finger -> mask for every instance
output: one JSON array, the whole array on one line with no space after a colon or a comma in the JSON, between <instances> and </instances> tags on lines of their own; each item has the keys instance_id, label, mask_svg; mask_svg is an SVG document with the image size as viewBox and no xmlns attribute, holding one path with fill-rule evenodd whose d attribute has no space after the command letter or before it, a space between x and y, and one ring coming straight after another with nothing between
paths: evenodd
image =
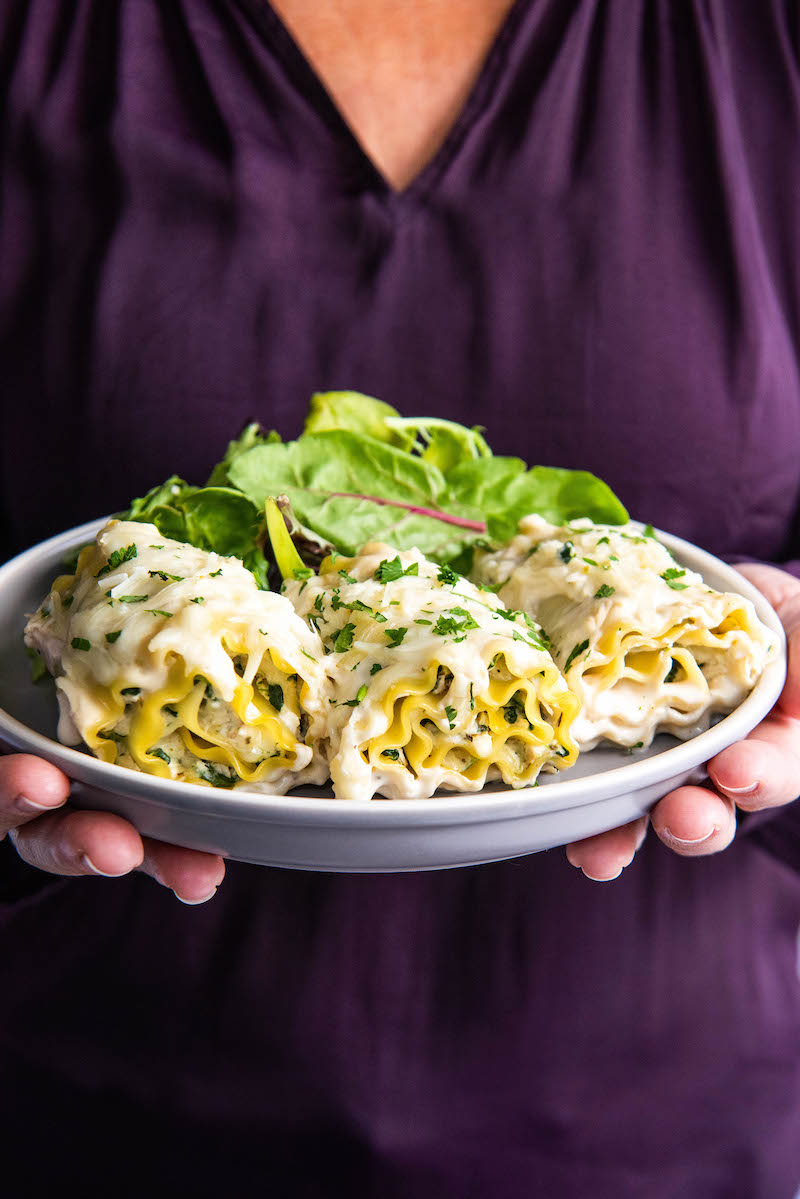
<instances>
[{"instance_id":1,"label":"finger","mask_svg":"<svg viewBox=\"0 0 800 1199\"><path fill-rule=\"evenodd\" d=\"M144 851L140 836L132 826L120 816L107 812L78 811L67 808L40 817L13 830L11 838L20 856L31 865L46 872L67 876L98 874L117 877L126 874L143 863Z\"/></svg>"},{"instance_id":2,"label":"finger","mask_svg":"<svg viewBox=\"0 0 800 1199\"><path fill-rule=\"evenodd\" d=\"M800 791L800 760L792 747L797 737L796 722L780 717L766 722L746 740L733 745L716 756L708 765L709 776L716 787L744 810L751 811L782 805L796 798ZM790 730L783 728L787 723L796 726Z\"/></svg>"},{"instance_id":3,"label":"finger","mask_svg":"<svg viewBox=\"0 0 800 1199\"><path fill-rule=\"evenodd\" d=\"M140 869L154 877L158 882L174 891L176 897L184 903L193 905L202 903L212 898L225 875L225 861L217 855L171 845L144 837L144 858Z\"/></svg>"},{"instance_id":4,"label":"finger","mask_svg":"<svg viewBox=\"0 0 800 1199\"><path fill-rule=\"evenodd\" d=\"M0 758L0 841L13 828L17 827L60 807L65 803L69 793L69 781L59 769L48 762L30 755L16 754Z\"/></svg>"},{"instance_id":5,"label":"finger","mask_svg":"<svg viewBox=\"0 0 800 1199\"><path fill-rule=\"evenodd\" d=\"M684 856L700 856L715 853L727 847L735 836L736 822L734 801L708 788L685 786L672 791L655 805L650 816L653 829L665 845Z\"/></svg>"},{"instance_id":6,"label":"finger","mask_svg":"<svg viewBox=\"0 0 800 1199\"><path fill-rule=\"evenodd\" d=\"M785 686L778 702L781 710L790 716L800 719L800 581L782 569L762 564L745 564L737 564L737 569L764 594L777 613L785 630L787 641L787 676Z\"/></svg>"},{"instance_id":7,"label":"finger","mask_svg":"<svg viewBox=\"0 0 800 1199\"><path fill-rule=\"evenodd\" d=\"M572 865L582 870L585 876L593 881L610 881L618 877L625 866L629 865L645 837L647 828L647 817L642 817L626 825L574 842L566 847L566 855Z\"/></svg>"}]
</instances>

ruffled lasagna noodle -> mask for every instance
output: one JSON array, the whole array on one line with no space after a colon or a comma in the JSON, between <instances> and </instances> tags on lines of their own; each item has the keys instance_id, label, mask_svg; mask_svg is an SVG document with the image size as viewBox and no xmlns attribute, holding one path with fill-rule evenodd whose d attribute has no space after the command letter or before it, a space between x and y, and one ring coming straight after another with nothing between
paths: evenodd
<instances>
[{"instance_id":1,"label":"ruffled lasagna noodle","mask_svg":"<svg viewBox=\"0 0 800 1199\"><path fill-rule=\"evenodd\" d=\"M685 740L708 728L712 714L731 712L751 690L767 662L777 651L774 635L760 622L750 601L738 595L721 593L708 587L699 574L682 568L651 532L638 525L598 526L582 519L558 528L535 515L521 521L519 535L499 550L478 555L474 577L496 588L502 600L533 615L550 637L554 655L582 706L572 730L582 752L604 740L626 747L648 746L656 732L667 732Z\"/></svg>"},{"instance_id":2,"label":"ruffled lasagna noodle","mask_svg":"<svg viewBox=\"0 0 800 1199\"><path fill-rule=\"evenodd\" d=\"M401 552L372 542L356 558L335 557L324 562L319 577L284 584L284 592L323 641L333 692L329 706L329 769L337 797L367 799L378 793L390 798L427 798L438 788L472 793L496 778L515 788L533 784L541 770L563 769L575 760L577 749L570 730L579 706L546 648L537 625L446 567L438 567L415 550Z\"/></svg>"},{"instance_id":3,"label":"ruffled lasagna noodle","mask_svg":"<svg viewBox=\"0 0 800 1199\"><path fill-rule=\"evenodd\" d=\"M76 575L58 578L47 600L26 627L25 643L41 652L56 683L60 707L59 738L70 745L83 740L98 757L153 775L225 788L244 782L250 789L282 792L302 781L323 782L328 773L320 746L329 694L319 637L298 617L285 597L259 590L251 573L238 561L164 538L152 524L111 521L79 558Z\"/></svg>"}]
</instances>

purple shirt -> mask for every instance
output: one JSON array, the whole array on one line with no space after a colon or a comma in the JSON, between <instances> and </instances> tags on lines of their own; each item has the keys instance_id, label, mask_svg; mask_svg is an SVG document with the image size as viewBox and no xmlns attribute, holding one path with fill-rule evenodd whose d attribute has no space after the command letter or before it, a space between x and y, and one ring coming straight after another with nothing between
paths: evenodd
<instances>
[{"instance_id":1,"label":"purple shirt","mask_svg":"<svg viewBox=\"0 0 800 1199\"><path fill-rule=\"evenodd\" d=\"M460 117L436 156L403 194L394 194L369 161L265 0L8 0L0 8L0 317L2 396L0 509L8 551L118 507L174 471L198 483L248 419L295 436L312 390L350 387L377 395L408 414L433 413L484 426L496 451L600 473L637 516L729 557L800 558L795 524L800 486L800 20L792 3L517 0ZM560 850L480 868L394 876L317 875L232 864L218 897L200 908L183 907L148 878L53 880L3 855L2 956L15 970L0 992L1 1128L42 1185L93 1176L122 1195L164 1191L396 1199L578 1199L789 1199L800 1178L800 998L795 957L800 900L800 816L796 806L749 822L725 854L694 862L673 856L652 836L618 882L598 887L569 866Z\"/></svg>"}]
</instances>

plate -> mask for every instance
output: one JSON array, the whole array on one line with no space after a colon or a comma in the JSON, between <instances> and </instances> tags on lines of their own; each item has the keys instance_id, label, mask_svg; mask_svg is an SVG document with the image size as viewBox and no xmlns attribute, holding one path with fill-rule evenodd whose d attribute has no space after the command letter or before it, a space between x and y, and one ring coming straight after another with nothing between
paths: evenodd
<instances>
[{"instance_id":1,"label":"plate","mask_svg":"<svg viewBox=\"0 0 800 1199\"><path fill-rule=\"evenodd\" d=\"M778 618L763 596L732 568L684 540L659 532L658 536L683 566L701 573L710 586L751 598L762 621L776 633L784 650L766 669L753 691L737 709L703 733L684 743L663 735L641 752L601 747L581 756L567 774L542 776L538 787L513 790L498 782L473 795L444 795L422 800L338 800L325 788L305 787L284 796L215 790L153 777L100 761L87 753L56 742L57 706L51 681L33 685L22 636L26 615L36 610L62 567L63 557L92 538L105 521L98 519L42 543L0 567L0 741L8 750L34 753L58 765L73 781L72 802L83 808L113 811L128 819L143 835L248 862L280 867L337 872L395 872L454 867L491 862L545 850L633 821L675 786L704 778L704 763L755 727L778 698L785 678L785 638Z\"/></svg>"}]
</instances>

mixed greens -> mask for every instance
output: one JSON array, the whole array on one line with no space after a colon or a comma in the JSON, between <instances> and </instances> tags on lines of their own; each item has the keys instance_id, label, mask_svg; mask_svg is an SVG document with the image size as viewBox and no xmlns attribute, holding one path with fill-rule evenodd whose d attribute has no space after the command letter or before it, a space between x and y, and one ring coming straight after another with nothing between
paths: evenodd
<instances>
[{"instance_id":1,"label":"mixed greens","mask_svg":"<svg viewBox=\"0 0 800 1199\"><path fill-rule=\"evenodd\" d=\"M194 486L175 475L134 502L122 518L153 523L164 536L242 559L264 589L279 583L279 572L271 569L272 549L266 531L266 501L275 498L296 553L292 573L303 566L313 570L331 549L353 555L368 540L383 540L402 550L414 546L442 565L465 574L477 543L502 543L514 536L520 518L535 511L556 525L584 516L598 523L622 524L628 513L606 484L588 472L541 466L528 468L521 458L494 456L480 430L437 418L404 418L387 403L350 390L314 394L302 434L291 442L252 423L229 446L204 487ZM275 546L275 511L273 506L270 532Z\"/></svg>"}]
</instances>

